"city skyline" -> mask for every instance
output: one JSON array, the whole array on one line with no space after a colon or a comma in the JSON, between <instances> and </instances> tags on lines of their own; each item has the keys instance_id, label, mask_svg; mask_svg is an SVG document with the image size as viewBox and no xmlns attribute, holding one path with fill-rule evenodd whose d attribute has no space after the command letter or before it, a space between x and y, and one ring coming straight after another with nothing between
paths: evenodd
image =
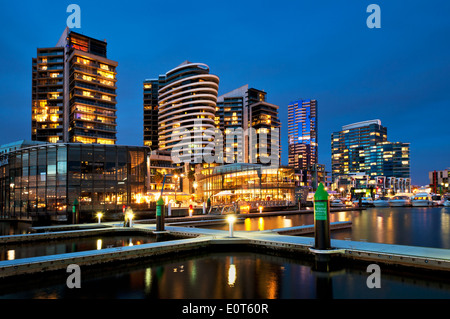
<instances>
[{"instance_id":1,"label":"city skyline","mask_svg":"<svg viewBox=\"0 0 450 319\"><path fill-rule=\"evenodd\" d=\"M142 145L142 83L150 74L159 75L185 60L208 64L214 74L220 77L219 96L247 83L269 93L268 102L280 106L279 115L282 123L281 136L287 136L287 106L292 100L308 98L315 99L320 103L319 120L319 163L325 164L327 171L331 171L331 133L348 124L379 118L395 139L411 143L411 175L413 184L429 184L428 172L448 168L446 159L450 154L445 113L450 97L446 75L450 69L447 57L450 45L443 40L450 27L444 13L450 4L442 2L441 6L425 7L417 1L408 4L379 2L382 12L382 28L377 30L367 28L365 22L368 15L365 10L368 4L352 1L346 5L331 3L321 7L312 4L296 3L243 3L240 10L233 12L232 7L216 4L214 8L207 2L196 2L189 6L152 3L123 4L118 2L108 7L90 2L78 1L82 11L81 28L73 31L99 39L106 39L108 44L108 57L119 62L117 92L117 145ZM54 4L48 0L37 4L12 4L0 14L2 22L10 31L1 35L5 47L0 56L7 63L2 74L0 93L2 97L0 144L31 138L31 122L30 65L38 47L53 47L52 39L57 38L65 28L67 3ZM165 27L159 34L147 32L146 27L164 22L169 16L178 22ZM286 164L288 156L287 138L282 138L282 164ZM110 15L112 21L107 23L96 17L101 8L103 14ZM202 22L186 19L191 14L203 17ZM198 28L216 22L220 22L213 28ZM227 38L233 38L232 45L227 45ZM183 35L195 33L199 34L191 38ZM253 45L242 46L250 40ZM186 29L180 32L180 26Z\"/></svg>"}]
</instances>

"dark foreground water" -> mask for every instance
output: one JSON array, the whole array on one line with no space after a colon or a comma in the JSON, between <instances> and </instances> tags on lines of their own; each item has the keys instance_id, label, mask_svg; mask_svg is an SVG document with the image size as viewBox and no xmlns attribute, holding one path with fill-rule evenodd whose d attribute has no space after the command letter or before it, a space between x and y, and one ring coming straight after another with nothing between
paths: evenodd
<instances>
[{"instance_id":1,"label":"dark foreground water","mask_svg":"<svg viewBox=\"0 0 450 319\"><path fill-rule=\"evenodd\" d=\"M125 263L107 267L82 269L81 289L69 289L66 285L68 274L65 270L11 280L0 280L0 298L28 299L35 298L51 298L66 299L75 298L98 299L198 299L311 299L322 298L349 299L430 299L450 298L450 284L448 274L438 277L419 271L414 273L398 272L381 267L381 289L368 289L366 282L369 275L364 267L348 264L343 268L327 273L315 271L312 263L301 256L282 257L248 251L244 252L211 252L144 261L135 264ZM351 229L332 233L332 238L370 241L373 242L446 248L450 249L450 208L435 207L433 208L371 208L364 211L331 213L331 221L341 221L350 220L354 223ZM313 214L297 215L246 219L243 223L235 225L236 230L260 230L313 224ZM28 225L16 225L9 228L3 223L3 232L26 233ZM97 238L85 245L97 250ZM121 245L129 243L129 238L117 239ZM57 247L47 248L45 244L42 248L54 251ZM102 247L109 244L102 240ZM68 245L61 250L70 249ZM227 225L219 228L228 229Z\"/></svg>"},{"instance_id":2,"label":"dark foreground water","mask_svg":"<svg viewBox=\"0 0 450 319\"><path fill-rule=\"evenodd\" d=\"M312 263L300 258L289 258L251 252L239 252L233 253L215 252L175 258L164 261L150 261L91 270L81 270L81 289L69 289L66 285L68 274L63 270L51 275L47 274L14 281L0 281L0 298L28 299L37 298L136 299L198 299L314 299L318 298L353 299L361 298L365 299L442 298L450 298L450 284L440 279L423 279L403 273L393 273L382 269L381 288L368 288L366 282L369 275L364 268L346 268L327 273L314 271Z\"/></svg>"}]
</instances>

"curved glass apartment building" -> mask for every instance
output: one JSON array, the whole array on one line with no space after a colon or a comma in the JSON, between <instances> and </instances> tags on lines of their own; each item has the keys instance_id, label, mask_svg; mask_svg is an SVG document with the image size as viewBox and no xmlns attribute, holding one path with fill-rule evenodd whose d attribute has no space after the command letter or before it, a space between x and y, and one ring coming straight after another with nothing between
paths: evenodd
<instances>
[{"instance_id":1,"label":"curved glass apartment building","mask_svg":"<svg viewBox=\"0 0 450 319\"><path fill-rule=\"evenodd\" d=\"M158 141L160 150L172 151L175 147L189 150L178 158L183 162L192 162L193 155L203 158L204 151L208 149L208 153L212 150L208 144L214 141L215 123L215 116L219 82L219 78L215 75L209 74L209 68L206 64L200 63L193 63L186 61L159 78L159 87L158 96L159 102L158 117L159 127L158 134L159 136ZM198 162L195 158L193 163Z\"/></svg>"}]
</instances>

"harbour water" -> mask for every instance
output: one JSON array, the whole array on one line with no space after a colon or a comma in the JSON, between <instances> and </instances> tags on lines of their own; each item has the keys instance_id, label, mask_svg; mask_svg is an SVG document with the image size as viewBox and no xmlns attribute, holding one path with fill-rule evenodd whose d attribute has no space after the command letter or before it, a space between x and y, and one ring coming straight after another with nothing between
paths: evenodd
<instances>
[{"instance_id":1,"label":"harbour water","mask_svg":"<svg viewBox=\"0 0 450 319\"><path fill-rule=\"evenodd\" d=\"M107 248L139 245L154 242L156 242L156 237L149 235L141 235L131 234L129 235L108 235L87 237L72 239L45 241L18 244L0 245L0 261L5 260L12 260L24 258L62 254L92 250L99 250Z\"/></svg>"},{"instance_id":2,"label":"harbour water","mask_svg":"<svg viewBox=\"0 0 450 319\"><path fill-rule=\"evenodd\" d=\"M352 221L351 229L333 231L330 236L335 239L405 245L450 249L450 207L385 207L381 208L368 208L362 211L356 211L334 212L330 214L330 222L345 221ZM314 217L312 213L308 214L254 218L249 218L235 225L234 230L254 231L314 224ZM211 226L211 228L227 230L227 225Z\"/></svg>"},{"instance_id":3,"label":"harbour water","mask_svg":"<svg viewBox=\"0 0 450 319\"><path fill-rule=\"evenodd\" d=\"M5 282L0 285L0 298L27 299L142 299L298 299L333 298L340 299L398 299L409 298L431 299L450 298L450 283L440 278L419 278L406 273L384 272L381 277L382 289L371 289L367 287L366 281L369 274L365 270L351 267L327 273L315 271L311 263L300 258L289 258L253 252L210 252L212 253L195 254L185 257L178 257L163 261L150 261L105 268L89 271L83 271L81 289L69 289L66 285L67 273L63 271L43 276Z\"/></svg>"},{"instance_id":4,"label":"harbour water","mask_svg":"<svg viewBox=\"0 0 450 319\"><path fill-rule=\"evenodd\" d=\"M64 270L37 276L27 276L22 279L2 280L0 286L0 299L25 299L46 298L66 299L77 298L100 299L297 299L333 298L338 299L450 299L450 280L444 276L435 276L431 273L397 271L393 269L382 269L381 289L369 289L366 282L369 275L361 265L349 264L339 269L326 273L316 271L313 263L299 256L283 256L250 251L208 251L136 262L82 270L82 289L69 289L66 285L67 274ZM332 232L332 238L393 244L423 246L450 249L450 209L444 207L410 208L369 208L363 211L339 212L331 213L331 221L352 220L352 229ZM313 224L313 214L294 215L245 219L242 223L236 224L234 229L254 231L302 225ZM16 225L7 230L3 225L3 232L27 233L27 228ZM228 229L228 226L219 226L214 228Z\"/></svg>"}]
</instances>

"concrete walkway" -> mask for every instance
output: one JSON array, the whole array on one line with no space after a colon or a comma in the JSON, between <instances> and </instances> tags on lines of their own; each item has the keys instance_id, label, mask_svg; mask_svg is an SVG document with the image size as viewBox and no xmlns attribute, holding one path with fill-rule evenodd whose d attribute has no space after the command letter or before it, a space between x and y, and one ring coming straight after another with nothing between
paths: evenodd
<instances>
[{"instance_id":1,"label":"concrete walkway","mask_svg":"<svg viewBox=\"0 0 450 319\"><path fill-rule=\"evenodd\" d=\"M233 251L233 245L243 245L256 246L288 253L294 257L296 252L300 253L315 254L310 250L314 245L314 238L297 236L281 235L280 233L292 231L293 227L263 231L234 231L233 237L229 237L229 232L224 230L175 226L166 226L164 231L175 236L181 236L188 239L173 240L132 246L112 248L55 255L20 259L0 262L0 278L24 274L36 273L66 268L70 264L89 266L116 261L124 262L130 260L166 254L173 254L201 249L213 245L230 245L229 249ZM412 267L413 268L450 271L450 250L444 249L371 243L341 240L331 240L333 252L350 261L359 260ZM85 232L85 236L94 231L117 231L132 230L146 232L153 234L156 229L156 224L135 224L133 228L124 228L122 223L103 223L99 229L82 229L77 232ZM66 236L75 234L77 230L38 234L32 234L38 236ZM7 241L9 236L3 236L0 240ZM313 227L310 225L294 227ZM99 224L91 224L90 227L94 227Z\"/></svg>"}]
</instances>

